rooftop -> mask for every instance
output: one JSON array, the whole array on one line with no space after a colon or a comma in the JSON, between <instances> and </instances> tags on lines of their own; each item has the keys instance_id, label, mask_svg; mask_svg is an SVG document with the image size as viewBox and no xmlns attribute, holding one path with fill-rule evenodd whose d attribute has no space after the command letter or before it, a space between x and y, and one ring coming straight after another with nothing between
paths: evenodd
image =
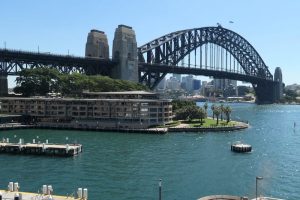
<instances>
[{"instance_id":1,"label":"rooftop","mask_svg":"<svg viewBox=\"0 0 300 200\"><path fill-rule=\"evenodd\" d=\"M94 29L92 29L91 32L96 32L104 34L106 33L103 31L98 30Z\"/></svg>"},{"instance_id":2,"label":"rooftop","mask_svg":"<svg viewBox=\"0 0 300 200\"><path fill-rule=\"evenodd\" d=\"M117 27L119 28L123 28L122 27L130 29L132 29L132 27L125 25L121 24Z\"/></svg>"}]
</instances>

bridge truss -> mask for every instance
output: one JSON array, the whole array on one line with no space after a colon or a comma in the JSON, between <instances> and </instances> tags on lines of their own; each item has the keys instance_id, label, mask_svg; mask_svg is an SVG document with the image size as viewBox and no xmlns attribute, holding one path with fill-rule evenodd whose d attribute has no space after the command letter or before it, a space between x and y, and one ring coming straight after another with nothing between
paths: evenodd
<instances>
[{"instance_id":1,"label":"bridge truss","mask_svg":"<svg viewBox=\"0 0 300 200\"><path fill-rule=\"evenodd\" d=\"M238 34L220 26L216 27L207 27L183 30L171 33L158 38L138 48L139 70L139 81L147 85L152 89L156 87L159 82L169 73L202 75L207 76L211 76L217 78L225 78L235 80L251 82L256 93L256 99L257 103L272 103L278 101L276 95L278 92L279 82L273 80L273 76L259 54L248 41Z\"/></svg>"},{"instance_id":2,"label":"bridge truss","mask_svg":"<svg viewBox=\"0 0 300 200\"><path fill-rule=\"evenodd\" d=\"M256 84L262 81L273 81L273 77L268 68L258 53L248 41L241 36L234 32L219 26L217 27L207 27L178 31L165 35L150 42L142 46L138 49L140 74L139 75L140 82L147 84L150 88L154 88L165 76L168 73L189 74L211 76L218 78L225 78L250 82Z\"/></svg>"}]
</instances>

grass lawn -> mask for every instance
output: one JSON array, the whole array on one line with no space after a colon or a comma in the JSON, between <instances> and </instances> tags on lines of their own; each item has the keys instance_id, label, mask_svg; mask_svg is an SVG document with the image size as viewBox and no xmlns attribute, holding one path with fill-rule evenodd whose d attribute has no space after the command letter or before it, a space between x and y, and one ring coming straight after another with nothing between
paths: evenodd
<instances>
[{"instance_id":1,"label":"grass lawn","mask_svg":"<svg viewBox=\"0 0 300 200\"><path fill-rule=\"evenodd\" d=\"M191 127L217 127L228 126L232 126L236 125L236 122L233 122L231 121L227 124L226 120L221 121L219 118L219 123L217 126L217 121L216 119L214 120L210 118L207 118L203 120L203 124L201 126L199 119L195 120L195 119L191 121L185 121L179 120L181 121L176 120L166 124L165 125L155 126L153 127L160 128L164 128L175 127L181 124L181 123L190 125L188 126Z\"/></svg>"},{"instance_id":2,"label":"grass lawn","mask_svg":"<svg viewBox=\"0 0 300 200\"><path fill-rule=\"evenodd\" d=\"M181 122L184 123L191 125L189 126L192 127L215 127L228 126L232 126L236 125L236 123L231 121L227 124L226 120L221 121L219 118L219 123L217 126L217 121L216 119L214 120L210 118L207 118L203 120L203 124L201 126L200 120L196 119L198 120L186 121Z\"/></svg>"}]
</instances>

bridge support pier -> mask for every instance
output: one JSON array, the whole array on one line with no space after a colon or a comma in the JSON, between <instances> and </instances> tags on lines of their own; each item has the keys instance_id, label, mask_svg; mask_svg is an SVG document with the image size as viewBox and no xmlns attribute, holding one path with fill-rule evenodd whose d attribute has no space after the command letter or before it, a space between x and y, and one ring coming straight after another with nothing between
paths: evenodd
<instances>
[{"instance_id":1,"label":"bridge support pier","mask_svg":"<svg viewBox=\"0 0 300 200\"><path fill-rule=\"evenodd\" d=\"M132 27L127 26L123 25L119 25L115 32L115 35L113 43L113 60L114 60L118 61L118 65L112 70L112 77L117 79L128 80L136 82L138 82L138 70L137 49L137 45L135 33Z\"/></svg>"},{"instance_id":2,"label":"bridge support pier","mask_svg":"<svg viewBox=\"0 0 300 200\"><path fill-rule=\"evenodd\" d=\"M7 77L9 76L1 74L0 75L0 96L7 96L8 94L8 81Z\"/></svg>"},{"instance_id":3,"label":"bridge support pier","mask_svg":"<svg viewBox=\"0 0 300 200\"><path fill-rule=\"evenodd\" d=\"M259 104L268 104L275 103L277 100L275 96L276 92L276 82L270 81L266 81L268 82L263 82L256 84L253 85L254 89L256 93L256 103Z\"/></svg>"}]
</instances>

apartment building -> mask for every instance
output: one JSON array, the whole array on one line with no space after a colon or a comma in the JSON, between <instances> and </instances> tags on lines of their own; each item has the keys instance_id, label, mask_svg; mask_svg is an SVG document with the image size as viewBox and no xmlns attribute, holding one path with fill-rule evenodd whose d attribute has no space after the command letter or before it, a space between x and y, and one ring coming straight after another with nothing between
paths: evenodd
<instances>
[{"instance_id":1,"label":"apartment building","mask_svg":"<svg viewBox=\"0 0 300 200\"><path fill-rule=\"evenodd\" d=\"M161 125L170 122L172 119L172 111L171 100L162 100L154 93L139 91L134 91L132 92L104 92L96 93L84 92L82 98L62 98L32 97L28 98L6 97L0 98L1 106L0 113L5 114L29 116L38 123L57 123L72 124L78 126L106 128L145 128L154 125Z\"/></svg>"}]
</instances>

